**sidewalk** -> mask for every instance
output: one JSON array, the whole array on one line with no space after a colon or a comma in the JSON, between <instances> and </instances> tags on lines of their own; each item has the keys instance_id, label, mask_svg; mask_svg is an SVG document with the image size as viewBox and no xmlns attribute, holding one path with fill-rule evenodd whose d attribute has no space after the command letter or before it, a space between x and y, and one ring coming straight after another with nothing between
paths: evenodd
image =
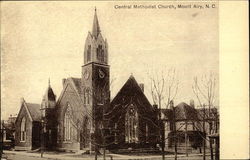
<instances>
[{"instance_id":1,"label":"sidewalk","mask_svg":"<svg viewBox=\"0 0 250 160\"><path fill-rule=\"evenodd\" d=\"M94 159L94 155L83 155L72 153L54 153L52 152L44 153L43 158L40 158L42 154L38 153L30 153L22 151L4 151L4 153L8 154L12 154L25 156L32 157L36 157L41 159L63 160L89 160ZM155 155L149 156L151 155L143 156L135 156L116 154L107 154L106 156L106 160L110 160L112 155L113 160L161 160L163 156L159 155ZM193 159L192 157L196 157L195 159L202 159L202 154L191 154L187 157L184 155L178 155L178 158L185 159ZM165 155L166 159L173 159L174 157L174 155ZM103 159L101 154L100 156L99 154L98 159Z\"/></svg>"}]
</instances>

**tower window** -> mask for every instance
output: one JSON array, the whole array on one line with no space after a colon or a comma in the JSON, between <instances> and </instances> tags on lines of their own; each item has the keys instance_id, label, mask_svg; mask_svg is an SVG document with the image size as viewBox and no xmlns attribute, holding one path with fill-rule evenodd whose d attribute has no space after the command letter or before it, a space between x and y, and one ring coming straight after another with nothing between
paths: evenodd
<instances>
[{"instance_id":1,"label":"tower window","mask_svg":"<svg viewBox=\"0 0 250 160\"><path fill-rule=\"evenodd\" d=\"M90 93L89 89L85 89L84 94L84 104L90 104Z\"/></svg>"},{"instance_id":2,"label":"tower window","mask_svg":"<svg viewBox=\"0 0 250 160\"><path fill-rule=\"evenodd\" d=\"M102 62L104 62L104 48L103 50L102 45L98 45L98 48L96 49L97 55L97 59Z\"/></svg>"},{"instance_id":3,"label":"tower window","mask_svg":"<svg viewBox=\"0 0 250 160\"><path fill-rule=\"evenodd\" d=\"M90 93L89 89L86 89L86 104L89 104L90 102L90 94L89 91Z\"/></svg>"},{"instance_id":4,"label":"tower window","mask_svg":"<svg viewBox=\"0 0 250 160\"><path fill-rule=\"evenodd\" d=\"M21 135L20 133L21 137L21 141L25 141L26 139L26 119L24 116L21 121Z\"/></svg>"},{"instance_id":5,"label":"tower window","mask_svg":"<svg viewBox=\"0 0 250 160\"><path fill-rule=\"evenodd\" d=\"M88 63L91 59L91 45L88 45L87 54L87 61Z\"/></svg>"}]
</instances>

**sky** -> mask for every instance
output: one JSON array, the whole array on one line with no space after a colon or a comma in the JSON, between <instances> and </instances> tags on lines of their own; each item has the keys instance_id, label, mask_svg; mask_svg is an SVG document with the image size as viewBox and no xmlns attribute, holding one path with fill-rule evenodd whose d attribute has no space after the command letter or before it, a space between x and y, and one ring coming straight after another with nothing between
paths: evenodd
<instances>
[{"instance_id":1,"label":"sky","mask_svg":"<svg viewBox=\"0 0 250 160\"><path fill-rule=\"evenodd\" d=\"M103 37L107 38L109 49L109 62L111 74L111 79L115 79L111 89L111 95L113 98L132 73L138 83L144 83L145 87L145 93L151 103L152 101L150 94L150 81L147 74L149 70L154 72L162 70L164 74L169 68L175 68L178 76L179 84L179 89L176 97L174 101L176 104L183 102L189 103L190 99L195 99L195 104L199 104L192 91L193 77L198 76L207 75L212 72L219 81L219 71L218 18L218 9L122 9L115 9L114 5L132 5L130 4L157 5L161 4L165 5L178 4L181 2L85 2L81 1L73 2L64 1L58 2L31 2L25 1L21 2L1 2L1 103L2 115L5 120L11 114L17 114L20 108L21 100L22 96L27 102L40 104L44 93L48 85L48 80L50 77L50 82L55 94L59 97L62 90L62 79L69 77L81 77L81 68L83 61L84 44L87 37L87 33L92 30L94 11L95 5ZM217 82L216 91L216 106L219 101L218 89L219 87Z\"/></svg>"}]
</instances>

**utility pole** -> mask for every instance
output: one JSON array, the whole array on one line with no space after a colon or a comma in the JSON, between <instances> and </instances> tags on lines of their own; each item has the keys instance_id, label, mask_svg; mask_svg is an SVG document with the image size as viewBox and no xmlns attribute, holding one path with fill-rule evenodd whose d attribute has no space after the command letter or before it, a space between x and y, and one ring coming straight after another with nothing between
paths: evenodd
<instances>
[{"instance_id":1,"label":"utility pole","mask_svg":"<svg viewBox=\"0 0 250 160\"><path fill-rule=\"evenodd\" d=\"M0 106L0 137L1 135L0 139L1 143L0 141L0 160L2 158L3 150L3 129L1 115L1 104Z\"/></svg>"},{"instance_id":2,"label":"utility pole","mask_svg":"<svg viewBox=\"0 0 250 160\"><path fill-rule=\"evenodd\" d=\"M209 129L209 135L211 135L212 131L211 133L212 130L212 126L213 128L212 123L214 120L213 118L212 120L211 111L211 105L209 101L209 111L208 115ZM214 160L213 155L213 148L212 143L213 139L210 138L209 141L210 150L211 156L211 160Z\"/></svg>"},{"instance_id":3,"label":"utility pole","mask_svg":"<svg viewBox=\"0 0 250 160\"><path fill-rule=\"evenodd\" d=\"M186 156L188 156L188 152L187 143L187 137L188 139L187 134L187 120L185 120L185 150Z\"/></svg>"},{"instance_id":4,"label":"utility pole","mask_svg":"<svg viewBox=\"0 0 250 160\"><path fill-rule=\"evenodd\" d=\"M42 128L41 131L41 158L43 158L44 150L44 121L42 118L41 123Z\"/></svg>"},{"instance_id":5,"label":"utility pole","mask_svg":"<svg viewBox=\"0 0 250 160\"><path fill-rule=\"evenodd\" d=\"M173 134L174 140L174 146L175 156L175 160L177 160L177 140L176 125L176 118L175 109L173 106L173 130L174 136Z\"/></svg>"},{"instance_id":6,"label":"utility pole","mask_svg":"<svg viewBox=\"0 0 250 160\"><path fill-rule=\"evenodd\" d=\"M203 128L203 160L206 160L206 145L205 142L206 144L205 137L206 139L206 135L205 132L206 134L205 127L205 104L203 104L203 126L202 124Z\"/></svg>"}]
</instances>

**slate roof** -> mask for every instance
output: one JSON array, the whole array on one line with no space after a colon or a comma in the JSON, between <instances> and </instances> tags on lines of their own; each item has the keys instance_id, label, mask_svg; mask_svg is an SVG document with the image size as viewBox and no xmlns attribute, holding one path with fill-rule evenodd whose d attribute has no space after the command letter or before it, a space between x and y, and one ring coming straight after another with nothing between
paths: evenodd
<instances>
[{"instance_id":1,"label":"slate roof","mask_svg":"<svg viewBox=\"0 0 250 160\"><path fill-rule=\"evenodd\" d=\"M120 110L124 110L126 108L120 107L125 103L131 103L135 104L138 108L139 110L137 111L141 113L139 114L151 114L155 111L154 110L152 106L143 92L135 79L132 75L129 78L117 94L111 102L110 107L111 107L110 110L115 110L112 112L108 112L110 113L106 115L113 114L113 112L120 112Z\"/></svg>"},{"instance_id":2,"label":"slate roof","mask_svg":"<svg viewBox=\"0 0 250 160\"><path fill-rule=\"evenodd\" d=\"M25 101L28 110L30 114L33 121L40 121L41 120L41 116L40 105L38 104L30 103L26 103Z\"/></svg>"},{"instance_id":3,"label":"slate roof","mask_svg":"<svg viewBox=\"0 0 250 160\"><path fill-rule=\"evenodd\" d=\"M131 96L132 98L135 95L140 95L136 97L139 97L141 101L142 99L142 102L147 104L147 105L151 106L150 102L148 100L138 84L133 75L132 74L120 90L112 101L111 104L112 106L115 102L116 104L116 101L120 99L120 97L126 96L127 97Z\"/></svg>"},{"instance_id":4,"label":"slate roof","mask_svg":"<svg viewBox=\"0 0 250 160\"><path fill-rule=\"evenodd\" d=\"M47 100L52 100L52 101L56 99L56 97L54 93L52 88L50 87L52 86L49 86L46 91L44 95L44 98Z\"/></svg>"},{"instance_id":5,"label":"slate roof","mask_svg":"<svg viewBox=\"0 0 250 160\"><path fill-rule=\"evenodd\" d=\"M69 80L73 83L71 83L78 93L79 94L81 94L81 78L75 78L71 77L67 79Z\"/></svg>"},{"instance_id":6,"label":"slate roof","mask_svg":"<svg viewBox=\"0 0 250 160\"><path fill-rule=\"evenodd\" d=\"M96 9L95 10L94 21L93 22L92 35L96 38L97 38L100 32L101 32L98 20L97 16Z\"/></svg>"},{"instance_id":7,"label":"slate roof","mask_svg":"<svg viewBox=\"0 0 250 160\"><path fill-rule=\"evenodd\" d=\"M179 104L175 107L176 120L197 120L198 118L196 109L183 102Z\"/></svg>"}]
</instances>

